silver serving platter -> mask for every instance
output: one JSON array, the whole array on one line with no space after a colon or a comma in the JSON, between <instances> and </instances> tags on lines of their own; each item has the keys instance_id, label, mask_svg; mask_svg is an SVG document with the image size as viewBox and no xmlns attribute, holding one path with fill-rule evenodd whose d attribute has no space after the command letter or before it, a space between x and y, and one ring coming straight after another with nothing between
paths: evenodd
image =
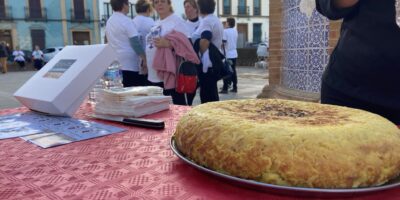
<instances>
[{"instance_id":1,"label":"silver serving platter","mask_svg":"<svg viewBox=\"0 0 400 200\"><path fill-rule=\"evenodd\" d=\"M199 170L215 176L224 180L239 186L255 190L276 193L284 195L296 196L309 197L327 197L331 198L338 197L342 197L357 196L370 193L391 189L395 188L400 186L400 176L380 186L362 188L340 189L333 189L311 188L297 187L283 186L259 182L252 180L244 179L232 176L215 171L202 166L187 158L178 149L175 142L174 138L172 136L170 143L171 148L174 153L183 161L195 168Z\"/></svg>"}]
</instances>

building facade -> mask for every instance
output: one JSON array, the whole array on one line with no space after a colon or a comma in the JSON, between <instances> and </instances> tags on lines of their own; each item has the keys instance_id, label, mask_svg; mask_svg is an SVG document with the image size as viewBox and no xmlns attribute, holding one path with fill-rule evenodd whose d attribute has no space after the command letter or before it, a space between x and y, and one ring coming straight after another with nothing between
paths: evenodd
<instances>
[{"instance_id":1,"label":"building facade","mask_svg":"<svg viewBox=\"0 0 400 200\"><path fill-rule=\"evenodd\" d=\"M35 45L39 45L43 49L49 47L72 45L83 45L100 43L100 25L98 0L61 0L57 1L53 0L0 0L0 41L6 41L13 50L18 45L21 49L32 50Z\"/></svg>"},{"instance_id":2,"label":"building facade","mask_svg":"<svg viewBox=\"0 0 400 200\"><path fill-rule=\"evenodd\" d=\"M269 34L269 0L217 0L217 14L223 23L226 21L227 17L234 17L236 20L236 26L239 34L238 41L238 48L241 48L250 46L253 44L257 44L261 42L268 42Z\"/></svg>"}]
</instances>

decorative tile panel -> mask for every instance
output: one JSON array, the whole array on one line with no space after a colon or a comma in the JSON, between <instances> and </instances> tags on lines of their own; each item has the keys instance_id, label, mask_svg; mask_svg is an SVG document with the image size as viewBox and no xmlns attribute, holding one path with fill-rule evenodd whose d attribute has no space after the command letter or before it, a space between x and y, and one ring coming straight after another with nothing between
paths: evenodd
<instances>
[{"instance_id":1,"label":"decorative tile panel","mask_svg":"<svg viewBox=\"0 0 400 200\"><path fill-rule=\"evenodd\" d=\"M316 93L320 92L321 79L323 71L328 62L329 56L327 52L329 35L329 21L315 10L315 0L283 0L283 18L282 25L283 39L282 46L283 50L282 73L282 85L287 88Z\"/></svg>"}]
</instances>

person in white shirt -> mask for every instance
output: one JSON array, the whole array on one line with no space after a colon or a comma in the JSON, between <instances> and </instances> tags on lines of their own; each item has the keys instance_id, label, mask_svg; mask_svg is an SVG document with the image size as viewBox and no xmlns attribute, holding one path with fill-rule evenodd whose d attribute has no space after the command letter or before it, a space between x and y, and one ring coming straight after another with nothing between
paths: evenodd
<instances>
[{"instance_id":1,"label":"person in white shirt","mask_svg":"<svg viewBox=\"0 0 400 200\"><path fill-rule=\"evenodd\" d=\"M43 52L41 51L39 46L37 45L35 45L35 49L32 53L32 58L34 62L34 67L38 70L40 70L42 68L43 64Z\"/></svg>"},{"instance_id":2,"label":"person in white shirt","mask_svg":"<svg viewBox=\"0 0 400 200\"><path fill-rule=\"evenodd\" d=\"M150 31L151 29L155 24L154 20L150 16L153 12L153 8L151 3L147 0L138 0L135 5L135 9L137 14L138 15L134 17L133 22L139 34L141 44L144 49L142 50L145 51L146 43L146 37ZM147 79L147 68L139 68L139 74L143 76L144 82L148 85L150 84ZM140 57L140 56L135 53L132 58L135 60L135 66L142 66L143 61Z\"/></svg>"},{"instance_id":3,"label":"person in white shirt","mask_svg":"<svg viewBox=\"0 0 400 200\"><path fill-rule=\"evenodd\" d=\"M24 53L17 45L16 50L13 51L14 61L18 63L21 69L24 69L25 67L25 60L24 56L26 55Z\"/></svg>"},{"instance_id":4,"label":"person in white shirt","mask_svg":"<svg viewBox=\"0 0 400 200\"><path fill-rule=\"evenodd\" d=\"M199 14L199 13L196 1L194 0L185 0L184 2L184 6L186 18L187 18L186 23L189 29L190 33L190 34L194 33L199 26L200 25Z\"/></svg>"},{"instance_id":5,"label":"person in white shirt","mask_svg":"<svg viewBox=\"0 0 400 200\"><path fill-rule=\"evenodd\" d=\"M127 15L129 12L129 0L111 0L110 3L113 10L114 11L112 15L109 19L106 24L106 37L108 42L117 54L117 61L120 63L123 77L123 83L124 87L137 86L141 86L146 85L145 77L139 74L139 67L146 68L146 58L145 54L144 49L140 41L140 36L133 22ZM139 55L139 56L143 61L141 66L139 66L137 61L134 56L135 54Z\"/></svg>"},{"instance_id":6,"label":"person in white shirt","mask_svg":"<svg viewBox=\"0 0 400 200\"><path fill-rule=\"evenodd\" d=\"M211 32L212 37L210 41L206 39L200 39L200 50L201 54L207 56L210 42L216 47L221 50L223 36L223 26L221 22L217 16L213 14L215 10L216 5L215 0L197 0L197 4L199 9L201 18L200 20L200 24L196 31L191 36L193 42L200 38L203 32L207 31ZM213 70L207 70L206 72L200 71L202 77L199 81L200 87L200 98L202 103L210 102L215 101L219 101L219 97L218 93L217 82L212 73ZM206 62L210 64L206 64L205 60L211 60L209 59L203 59L203 68L208 66L212 68L211 61Z\"/></svg>"},{"instance_id":7,"label":"person in white shirt","mask_svg":"<svg viewBox=\"0 0 400 200\"><path fill-rule=\"evenodd\" d=\"M157 72L154 68L153 63L154 57L156 53L157 48L170 48L171 46L170 42L166 39L164 37L171 32L174 31L180 32L189 37L190 33L188 29L184 20L180 17L174 14L171 2L171 0L153 0L153 6L160 18L151 29L149 33L146 38L146 52L148 71L148 80L153 84L151 85L159 86L164 88L164 84L162 79L157 75ZM176 92L175 93L175 89L164 90L164 95L171 95L173 100L173 104L184 105L189 105L186 103L185 96Z\"/></svg>"},{"instance_id":8,"label":"person in white shirt","mask_svg":"<svg viewBox=\"0 0 400 200\"><path fill-rule=\"evenodd\" d=\"M233 73L230 78L224 79L223 82L223 87L220 93L228 93L228 87L232 82L233 86L233 88L229 91L232 92L237 92L237 82L238 84L236 69L236 60L238 56L237 49L237 45L238 33L236 29L235 28L235 19L231 17L227 18L227 27L224 31L223 40L223 48L226 54L226 58L230 61L232 69L233 69Z\"/></svg>"},{"instance_id":9,"label":"person in white shirt","mask_svg":"<svg viewBox=\"0 0 400 200\"><path fill-rule=\"evenodd\" d=\"M217 16L213 14L215 10L215 4L216 6L215 0L197 0L197 3L200 11L200 15L201 17L199 26L196 30L191 36L194 42L195 40L200 38L202 33L205 31L209 31L212 33L212 37L211 41L216 47L221 48L222 44L223 34L223 25ZM206 42L206 40L203 41Z\"/></svg>"}]
</instances>

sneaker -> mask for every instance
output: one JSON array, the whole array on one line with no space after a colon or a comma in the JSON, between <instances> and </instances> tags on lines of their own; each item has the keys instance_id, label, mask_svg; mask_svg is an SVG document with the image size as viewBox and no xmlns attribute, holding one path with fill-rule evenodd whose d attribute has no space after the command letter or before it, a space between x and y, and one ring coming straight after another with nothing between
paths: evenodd
<instances>
[{"instance_id":1,"label":"sneaker","mask_svg":"<svg viewBox=\"0 0 400 200\"><path fill-rule=\"evenodd\" d=\"M237 88L234 88L230 90L230 92L237 93Z\"/></svg>"},{"instance_id":2,"label":"sneaker","mask_svg":"<svg viewBox=\"0 0 400 200\"><path fill-rule=\"evenodd\" d=\"M223 94L227 94L229 92L226 90L222 90L218 93Z\"/></svg>"}]
</instances>

